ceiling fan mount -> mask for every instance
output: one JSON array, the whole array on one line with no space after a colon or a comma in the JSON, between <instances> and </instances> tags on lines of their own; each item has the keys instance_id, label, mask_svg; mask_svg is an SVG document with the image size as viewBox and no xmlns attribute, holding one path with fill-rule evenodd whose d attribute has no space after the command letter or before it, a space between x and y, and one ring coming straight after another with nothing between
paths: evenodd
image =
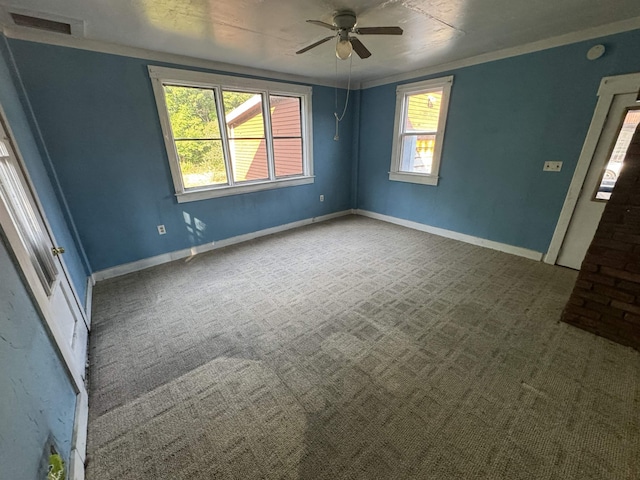
<instances>
[{"instance_id":1,"label":"ceiling fan mount","mask_svg":"<svg viewBox=\"0 0 640 480\"><path fill-rule=\"evenodd\" d=\"M335 14L333 18L333 24L340 30L347 30L347 32L351 31L355 27L356 23L356 14L352 11L346 10L344 11L340 11Z\"/></svg>"},{"instance_id":2,"label":"ceiling fan mount","mask_svg":"<svg viewBox=\"0 0 640 480\"><path fill-rule=\"evenodd\" d=\"M344 60L350 57L352 50L362 59L370 57L371 53L358 38L349 34L364 35L402 35L403 31L400 27L395 26L391 27L362 27L356 28L357 20L355 12L348 10L343 10L335 13L333 17L333 25L319 20L308 20L306 22L332 30L336 33L320 40L296 52L296 54L301 54L334 38L337 37L336 54L339 58Z\"/></svg>"}]
</instances>

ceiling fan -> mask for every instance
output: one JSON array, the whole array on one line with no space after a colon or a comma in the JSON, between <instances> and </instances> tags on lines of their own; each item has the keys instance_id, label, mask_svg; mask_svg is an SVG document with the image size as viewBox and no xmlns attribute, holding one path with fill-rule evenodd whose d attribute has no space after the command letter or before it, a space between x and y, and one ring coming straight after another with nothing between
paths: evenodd
<instances>
[{"instance_id":1,"label":"ceiling fan","mask_svg":"<svg viewBox=\"0 0 640 480\"><path fill-rule=\"evenodd\" d=\"M370 57L371 53L358 38L349 34L368 35L403 35L403 30L399 27L395 26L389 27L356 27L356 15L353 11L347 10L336 12L333 18L333 25L317 20L306 20L309 23L333 30L338 33L322 39L296 52L296 54L301 54L326 42L338 36L338 41L336 47L336 56L341 59L345 60L350 57L353 50L362 59Z\"/></svg>"}]
</instances>

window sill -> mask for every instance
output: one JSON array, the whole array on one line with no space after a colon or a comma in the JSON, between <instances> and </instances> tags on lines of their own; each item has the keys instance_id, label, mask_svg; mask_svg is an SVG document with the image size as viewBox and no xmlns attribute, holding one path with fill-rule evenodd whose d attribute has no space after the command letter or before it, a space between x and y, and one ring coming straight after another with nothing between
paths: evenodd
<instances>
[{"instance_id":1,"label":"window sill","mask_svg":"<svg viewBox=\"0 0 640 480\"><path fill-rule=\"evenodd\" d=\"M198 189L192 189L176 195L178 203L183 203L208 199L250 193L260 191L301 185L314 183L314 176L299 177L282 179L272 181L259 182L238 186L231 186L209 187Z\"/></svg>"},{"instance_id":2,"label":"window sill","mask_svg":"<svg viewBox=\"0 0 640 480\"><path fill-rule=\"evenodd\" d=\"M437 186L439 178L437 175L428 175L411 173L393 172L389 172L389 179L393 181L398 181L403 182L430 185Z\"/></svg>"}]
</instances>

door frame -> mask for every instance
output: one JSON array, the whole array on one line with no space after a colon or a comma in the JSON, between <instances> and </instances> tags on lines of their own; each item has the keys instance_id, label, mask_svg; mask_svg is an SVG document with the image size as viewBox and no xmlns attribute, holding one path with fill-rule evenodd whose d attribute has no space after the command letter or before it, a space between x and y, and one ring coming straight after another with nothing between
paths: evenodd
<instances>
[{"instance_id":1,"label":"door frame","mask_svg":"<svg viewBox=\"0 0 640 480\"><path fill-rule=\"evenodd\" d=\"M28 253L21 241L17 228L3 202L0 202L0 224L17 269L23 278L23 282L33 301L34 306L43 320L45 328L62 363L76 395L76 399L69 467L69 478L73 480L84 480L84 466L86 455L86 449L88 418L88 395L84 381L76 369L76 362L72 351L54 318L52 310L48 306L48 298L35 271ZM0 104L0 119L21 174L26 183L27 192L33 200L46 230L54 245L57 245L49 223L29 174L3 107ZM61 271L59 275L66 277L64 281L68 282L79 309L82 320L88 328L89 324L85 309L72 283L65 262L60 258Z\"/></svg>"},{"instance_id":2,"label":"door frame","mask_svg":"<svg viewBox=\"0 0 640 480\"><path fill-rule=\"evenodd\" d=\"M640 89L640 73L606 77L602 79L597 93L598 99L587 135L570 185L549 247L544 257L544 263L555 264L566 235L588 172L592 161L615 96L621 94L638 93Z\"/></svg>"}]
</instances>

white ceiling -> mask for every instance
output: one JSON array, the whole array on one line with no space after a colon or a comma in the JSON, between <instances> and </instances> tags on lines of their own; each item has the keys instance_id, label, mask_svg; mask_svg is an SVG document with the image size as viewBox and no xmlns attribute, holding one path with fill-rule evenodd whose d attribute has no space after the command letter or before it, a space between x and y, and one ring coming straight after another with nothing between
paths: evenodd
<instances>
[{"instance_id":1,"label":"white ceiling","mask_svg":"<svg viewBox=\"0 0 640 480\"><path fill-rule=\"evenodd\" d=\"M359 37L374 55L367 59L353 58L353 78L357 81L367 81L442 64L633 18L640 17L640 0L369 0L55 0L21 0L8 6L83 20L86 26L86 38L111 43L309 77L325 83L335 78L336 65L333 42L328 42L302 55L294 54L301 48L331 34L329 30L304 22L307 18L332 23L333 12L343 9L355 10L360 27L397 25L404 29L404 36L363 36ZM341 61L338 66L340 77L346 77L349 61Z\"/></svg>"}]
</instances>

